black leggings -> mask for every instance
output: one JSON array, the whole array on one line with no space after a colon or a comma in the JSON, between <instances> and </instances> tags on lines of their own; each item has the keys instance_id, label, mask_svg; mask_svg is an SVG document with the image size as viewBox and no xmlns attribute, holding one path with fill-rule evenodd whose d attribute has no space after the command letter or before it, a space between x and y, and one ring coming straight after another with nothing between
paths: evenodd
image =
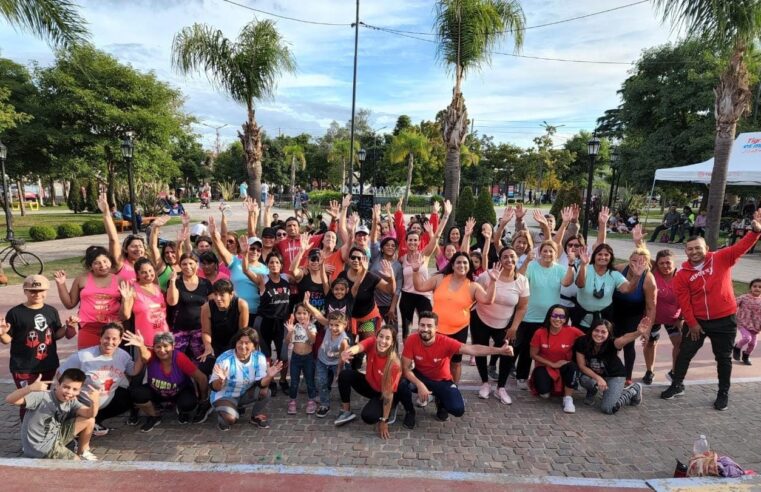
<instances>
[{"instance_id":1,"label":"black leggings","mask_svg":"<svg viewBox=\"0 0 761 492\"><path fill-rule=\"evenodd\" d=\"M409 334L409 326L413 319L415 311L419 313L425 311L431 311L432 307L431 300L427 297L423 295L402 291L400 296L399 305L402 321L402 334L405 339Z\"/></svg>"},{"instance_id":2,"label":"black leggings","mask_svg":"<svg viewBox=\"0 0 761 492\"><path fill-rule=\"evenodd\" d=\"M96 419L96 423L100 424L106 419L120 415L133 408L133 403L129 390L120 386L116 391L114 395L105 408L99 409Z\"/></svg>"},{"instance_id":3,"label":"black leggings","mask_svg":"<svg viewBox=\"0 0 761 492\"><path fill-rule=\"evenodd\" d=\"M140 405L152 402L159 405L163 402L171 402L175 404L179 412L184 413L192 412L196 408L198 401L195 390L194 385L188 385L179 390L177 394L172 399L165 399L151 389L149 385L145 384L129 388L133 404Z\"/></svg>"},{"instance_id":4,"label":"black leggings","mask_svg":"<svg viewBox=\"0 0 761 492\"><path fill-rule=\"evenodd\" d=\"M489 346L489 339L493 340L495 347L503 346L507 330L505 328L501 329L497 329L485 324L474 309L471 313L471 340L473 344ZM505 387L509 373L514 361L514 357L504 356L498 356L500 360L498 382L498 387ZM484 355L484 357L476 357L476 365L480 376L483 383L488 382L487 359Z\"/></svg>"},{"instance_id":5,"label":"black leggings","mask_svg":"<svg viewBox=\"0 0 761 492\"><path fill-rule=\"evenodd\" d=\"M284 320L271 318L260 317L258 329L261 340L261 351L267 359L274 359L287 360L287 351L283 355L284 329ZM275 348L274 355L271 347L274 342Z\"/></svg>"},{"instance_id":6,"label":"black leggings","mask_svg":"<svg viewBox=\"0 0 761 492\"><path fill-rule=\"evenodd\" d=\"M516 336L515 352L517 361L516 376L517 379L526 380L529 376L532 363L532 359L530 355L530 343L535 333L542 325L541 323L524 322L519 325Z\"/></svg>"},{"instance_id":7,"label":"black leggings","mask_svg":"<svg viewBox=\"0 0 761 492\"><path fill-rule=\"evenodd\" d=\"M343 403L350 403L351 393L352 389L369 400L362 409L361 416L362 420L368 424L376 424L383 415L383 407L382 394L371 387L368 382L365 375L354 369L344 369L339 372L338 384L341 401ZM411 391L408 384L404 381L400 380L392 404L392 410L400 402L408 413L414 414L415 410L412 401Z\"/></svg>"},{"instance_id":8,"label":"black leggings","mask_svg":"<svg viewBox=\"0 0 761 492\"><path fill-rule=\"evenodd\" d=\"M614 320L614 335L617 338L631 332L636 331L638 325L642 318L642 314L634 317L619 318ZM624 357L624 362L626 373L626 379L631 381L636 357L635 341L632 341L624 346L622 349Z\"/></svg>"},{"instance_id":9,"label":"black leggings","mask_svg":"<svg viewBox=\"0 0 761 492\"><path fill-rule=\"evenodd\" d=\"M547 394L551 394L554 390L555 383L548 373L547 368L543 366L535 367L533 374L533 383L536 390L540 395ZM578 368L575 363L571 361L566 364L559 369L560 374L564 387L576 389L578 386Z\"/></svg>"}]
</instances>

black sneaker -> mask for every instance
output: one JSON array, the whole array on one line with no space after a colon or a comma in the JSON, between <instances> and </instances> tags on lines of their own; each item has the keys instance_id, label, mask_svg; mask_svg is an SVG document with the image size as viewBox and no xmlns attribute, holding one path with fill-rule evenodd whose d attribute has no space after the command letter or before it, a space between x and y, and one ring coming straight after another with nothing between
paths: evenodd
<instances>
[{"instance_id":1,"label":"black sneaker","mask_svg":"<svg viewBox=\"0 0 761 492\"><path fill-rule=\"evenodd\" d=\"M213 412L213 408L209 402L205 400L205 402L200 403L192 420L194 424L199 424L205 422L210 414Z\"/></svg>"},{"instance_id":2,"label":"black sneaker","mask_svg":"<svg viewBox=\"0 0 761 492\"><path fill-rule=\"evenodd\" d=\"M132 408L130 411L127 421L126 420L127 425L131 426L135 426L139 424L140 420L139 410L136 408Z\"/></svg>"},{"instance_id":3,"label":"black sneaker","mask_svg":"<svg viewBox=\"0 0 761 492\"><path fill-rule=\"evenodd\" d=\"M183 425L188 424L192 421L190 413L186 412L179 412L178 415L178 423Z\"/></svg>"},{"instance_id":4,"label":"black sneaker","mask_svg":"<svg viewBox=\"0 0 761 492\"><path fill-rule=\"evenodd\" d=\"M752 363L749 358L749 356L750 354L743 352L742 356L742 360L743 364L748 365L752 365Z\"/></svg>"},{"instance_id":5,"label":"black sneaker","mask_svg":"<svg viewBox=\"0 0 761 492\"><path fill-rule=\"evenodd\" d=\"M316 414L317 418L323 418L327 416L330 410L330 408L326 406L321 406L317 409Z\"/></svg>"},{"instance_id":6,"label":"black sneaker","mask_svg":"<svg viewBox=\"0 0 761 492\"><path fill-rule=\"evenodd\" d=\"M719 411L727 410L728 404L728 391L718 391L716 399L714 403L714 408Z\"/></svg>"},{"instance_id":7,"label":"black sneaker","mask_svg":"<svg viewBox=\"0 0 761 492\"><path fill-rule=\"evenodd\" d=\"M147 416L144 423L141 427L141 431L146 433L151 431L157 426L161 423L161 416Z\"/></svg>"},{"instance_id":8,"label":"black sneaker","mask_svg":"<svg viewBox=\"0 0 761 492\"><path fill-rule=\"evenodd\" d=\"M654 377L654 375L653 371L647 370L642 379L642 383L646 385L651 385L653 381Z\"/></svg>"},{"instance_id":9,"label":"black sneaker","mask_svg":"<svg viewBox=\"0 0 761 492\"><path fill-rule=\"evenodd\" d=\"M666 373L666 377L668 380L673 382L674 374L673 375L673 370L669 370L667 374Z\"/></svg>"},{"instance_id":10,"label":"black sneaker","mask_svg":"<svg viewBox=\"0 0 761 492\"><path fill-rule=\"evenodd\" d=\"M263 414L259 414L251 417L250 422L251 424L264 429L269 428L270 426L267 416Z\"/></svg>"},{"instance_id":11,"label":"black sneaker","mask_svg":"<svg viewBox=\"0 0 761 492\"><path fill-rule=\"evenodd\" d=\"M667 400L673 399L674 397L683 395L685 389L683 384L672 383L666 390L661 393L661 398Z\"/></svg>"},{"instance_id":12,"label":"black sneaker","mask_svg":"<svg viewBox=\"0 0 761 492\"><path fill-rule=\"evenodd\" d=\"M441 405L439 400L437 399L436 398L435 403L437 408L436 413L436 419L443 422L448 420L449 418L449 414L443 405Z\"/></svg>"},{"instance_id":13,"label":"black sneaker","mask_svg":"<svg viewBox=\"0 0 761 492\"><path fill-rule=\"evenodd\" d=\"M737 347L733 347L732 354L733 359L736 361L740 361L741 359L741 349Z\"/></svg>"},{"instance_id":14,"label":"black sneaker","mask_svg":"<svg viewBox=\"0 0 761 492\"><path fill-rule=\"evenodd\" d=\"M403 420L403 426L406 428L411 430L414 429L416 422L416 418L415 413L411 412L407 412Z\"/></svg>"}]
</instances>

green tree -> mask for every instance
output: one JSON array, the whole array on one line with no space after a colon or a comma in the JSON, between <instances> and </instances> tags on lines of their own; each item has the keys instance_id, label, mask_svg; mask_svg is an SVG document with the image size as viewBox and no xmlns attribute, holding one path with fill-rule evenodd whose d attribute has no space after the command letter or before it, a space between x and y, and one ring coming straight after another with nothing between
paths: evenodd
<instances>
[{"instance_id":1,"label":"green tree","mask_svg":"<svg viewBox=\"0 0 761 492\"><path fill-rule=\"evenodd\" d=\"M437 37L437 53L439 60L453 72L454 78L453 96L443 119L442 136L447 149L445 172L444 196L455 206L459 195L460 179L460 162L461 148L468 133L468 120L464 97L461 90L462 81L470 71L476 70L489 63L492 51L508 33L512 36L516 51L523 45L525 18L518 0L439 0L436 5L435 29Z\"/></svg>"},{"instance_id":2,"label":"green tree","mask_svg":"<svg viewBox=\"0 0 761 492\"><path fill-rule=\"evenodd\" d=\"M243 147L239 140L231 143L228 147L219 153L215 160L212 174L215 181L231 181L238 183L247 179L247 173L245 167L241 165L245 158Z\"/></svg>"},{"instance_id":3,"label":"green tree","mask_svg":"<svg viewBox=\"0 0 761 492\"><path fill-rule=\"evenodd\" d=\"M10 25L30 32L40 38L46 39L55 47L68 47L84 41L88 35L86 23L76 10L75 3L67 0L0 0L0 14Z\"/></svg>"},{"instance_id":4,"label":"green tree","mask_svg":"<svg viewBox=\"0 0 761 492\"><path fill-rule=\"evenodd\" d=\"M412 126L413 126L410 117L407 115L400 115L398 118L392 133L394 136L398 135L401 131Z\"/></svg>"},{"instance_id":5,"label":"green tree","mask_svg":"<svg viewBox=\"0 0 761 492\"><path fill-rule=\"evenodd\" d=\"M747 64L748 53L759 40L761 33L761 0L718 1L714 0L653 0L656 8L660 10L664 22L671 21L673 25L683 27L690 38L705 40L713 46L725 50L726 64L714 90L715 97L714 110L716 121L716 131L714 149L714 162L708 200L706 239L710 248L715 249L718 244L719 231L726 184L728 164L736 133L738 121L742 115L749 111L751 98L750 84L751 80Z\"/></svg>"},{"instance_id":6,"label":"green tree","mask_svg":"<svg viewBox=\"0 0 761 492\"><path fill-rule=\"evenodd\" d=\"M331 143L329 148L327 160L333 165L330 181L334 184L337 184L341 191L347 182L347 166L349 163L350 144L348 139L339 139ZM356 159L356 154L359 149L359 143L355 141L354 150L355 154L353 159ZM340 168L340 175L338 172Z\"/></svg>"},{"instance_id":7,"label":"green tree","mask_svg":"<svg viewBox=\"0 0 761 492\"><path fill-rule=\"evenodd\" d=\"M478 195L474 208L473 215L476 221L479 226L485 223L496 224L496 213L491 193L488 187L482 187Z\"/></svg>"},{"instance_id":8,"label":"green tree","mask_svg":"<svg viewBox=\"0 0 761 492\"><path fill-rule=\"evenodd\" d=\"M298 144L289 144L282 149L286 160L290 160L290 188L293 193L296 189L296 172L297 162L299 163L299 167L303 170L306 166L306 162L304 148Z\"/></svg>"},{"instance_id":9,"label":"green tree","mask_svg":"<svg viewBox=\"0 0 761 492\"><path fill-rule=\"evenodd\" d=\"M471 187L464 187L458 201L457 207L455 210L456 220L456 224L463 226L469 217L474 216L475 200Z\"/></svg>"},{"instance_id":10,"label":"green tree","mask_svg":"<svg viewBox=\"0 0 761 492\"><path fill-rule=\"evenodd\" d=\"M296 64L292 54L272 21L251 21L243 28L235 41L228 40L221 31L199 23L183 29L174 37L172 51L172 63L181 73L204 72L212 83L235 101L246 105L247 117L238 135L246 155L245 165L253 195L258 200L261 195L262 161L263 156L262 141L262 130L255 119L255 102L273 96L278 78L284 73L295 72Z\"/></svg>"},{"instance_id":11,"label":"green tree","mask_svg":"<svg viewBox=\"0 0 761 492\"><path fill-rule=\"evenodd\" d=\"M424 160L428 159L430 154L430 145L427 138L415 129L407 128L401 130L398 134L393 137L389 150L389 157L392 163L396 164L407 160L407 173L406 186L403 199L403 208L407 207L412 181L415 155Z\"/></svg>"}]
</instances>

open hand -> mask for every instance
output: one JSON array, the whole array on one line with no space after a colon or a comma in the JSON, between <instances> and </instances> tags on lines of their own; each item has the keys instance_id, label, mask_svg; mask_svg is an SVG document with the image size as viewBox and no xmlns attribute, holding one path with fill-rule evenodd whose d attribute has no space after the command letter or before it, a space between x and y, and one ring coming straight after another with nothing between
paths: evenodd
<instances>
[{"instance_id":1,"label":"open hand","mask_svg":"<svg viewBox=\"0 0 761 492\"><path fill-rule=\"evenodd\" d=\"M267 376L273 378L278 375L281 371L283 367L283 363L280 359L273 364L267 368Z\"/></svg>"},{"instance_id":2,"label":"open hand","mask_svg":"<svg viewBox=\"0 0 761 492\"><path fill-rule=\"evenodd\" d=\"M54 273L54 278L57 284L61 285L65 285L67 279L66 272L63 270L59 270Z\"/></svg>"},{"instance_id":3,"label":"open hand","mask_svg":"<svg viewBox=\"0 0 761 492\"><path fill-rule=\"evenodd\" d=\"M139 348L144 348L145 344L143 336L139 333L133 333L128 331L124 333L122 339L125 343L126 346L133 346Z\"/></svg>"},{"instance_id":4,"label":"open hand","mask_svg":"<svg viewBox=\"0 0 761 492\"><path fill-rule=\"evenodd\" d=\"M36 380L32 383L27 386L31 391L36 392L41 391L43 392L48 391L51 381L42 381L42 375L40 374Z\"/></svg>"}]
</instances>

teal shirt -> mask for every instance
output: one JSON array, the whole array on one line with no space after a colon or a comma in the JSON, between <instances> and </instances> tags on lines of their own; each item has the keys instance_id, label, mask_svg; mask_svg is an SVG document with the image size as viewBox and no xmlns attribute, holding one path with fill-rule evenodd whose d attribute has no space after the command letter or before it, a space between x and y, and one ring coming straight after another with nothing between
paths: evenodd
<instances>
[{"instance_id":1,"label":"teal shirt","mask_svg":"<svg viewBox=\"0 0 761 492\"><path fill-rule=\"evenodd\" d=\"M578 289L577 296L577 302L584 310L592 312L601 311L612 304L614 291L622 284L626 282L626 278L621 273L616 270L609 270L601 276L595 271L594 265L587 265L585 287ZM594 291L603 288L603 296L598 299L593 295ZM582 323L583 326L589 326L589 320L585 319Z\"/></svg>"},{"instance_id":2,"label":"teal shirt","mask_svg":"<svg viewBox=\"0 0 761 492\"><path fill-rule=\"evenodd\" d=\"M525 275L528 279L531 293L529 299L527 312L523 321L534 323L543 323L546 317L547 312L552 305L560 303L560 294L561 282L567 272L567 268L554 262L550 267L544 268L538 261L531 261L528 266Z\"/></svg>"}]
</instances>

